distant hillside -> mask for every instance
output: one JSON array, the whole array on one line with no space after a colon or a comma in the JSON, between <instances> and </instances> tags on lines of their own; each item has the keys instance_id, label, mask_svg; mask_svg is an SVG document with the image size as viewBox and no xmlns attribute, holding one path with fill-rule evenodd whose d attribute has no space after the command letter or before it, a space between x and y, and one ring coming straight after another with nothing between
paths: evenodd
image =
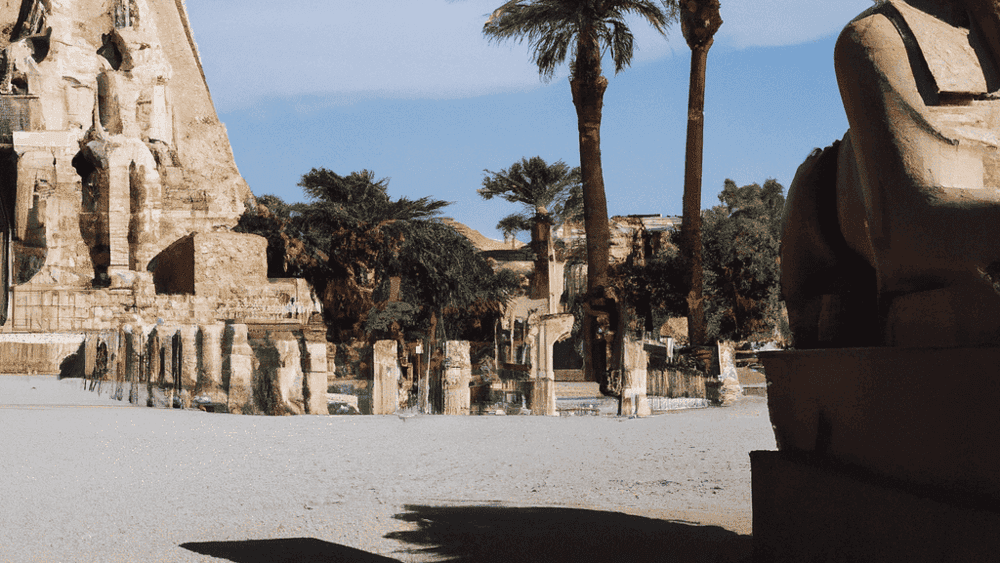
<instances>
[{"instance_id":1,"label":"distant hillside","mask_svg":"<svg viewBox=\"0 0 1000 563\"><path fill-rule=\"evenodd\" d=\"M517 250L525 245L519 241L515 240L511 242L498 241L487 237L478 231L469 227L450 218L441 218L442 222L454 228L461 234L467 238L475 247L481 251Z\"/></svg>"}]
</instances>

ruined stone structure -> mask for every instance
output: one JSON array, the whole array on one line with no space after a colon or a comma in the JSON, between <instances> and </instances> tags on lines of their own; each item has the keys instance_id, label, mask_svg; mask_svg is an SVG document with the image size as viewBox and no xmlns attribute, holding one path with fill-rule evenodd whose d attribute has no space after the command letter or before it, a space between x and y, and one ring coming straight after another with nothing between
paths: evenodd
<instances>
[{"instance_id":1,"label":"ruined stone structure","mask_svg":"<svg viewBox=\"0 0 1000 563\"><path fill-rule=\"evenodd\" d=\"M217 119L182 0L26 0L0 3L2 61L0 65L0 347L0 372L58 371L66 353L44 343L53 333L80 339L84 351L96 353L98 341L129 370L135 354L160 363L161 369L139 369L140 376L175 381L190 395L228 393L227 385L247 379L249 388L268 386L290 412L325 412L318 403L308 409L302 399L307 374L325 372L325 345L309 322L318 309L309 287L301 280L267 280L264 239L230 231L253 196L236 169L224 126ZM326 390L317 377L309 394L315 398ZM173 364L162 358L179 357Z\"/></svg>"},{"instance_id":2,"label":"ruined stone structure","mask_svg":"<svg viewBox=\"0 0 1000 563\"><path fill-rule=\"evenodd\" d=\"M840 35L833 58L850 129L844 140L811 156L799 169L786 202L782 257L782 284L797 350L760 353L767 375L769 408L779 452L752 452L754 537L760 561L959 561L992 559L1000 548L1000 460L993 429L1000 425L1000 410L976 393L983 381L991 381L1000 362L1000 201L1000 5L994 0L890 0L878 3L851 22Z\"/></svg>"}]
</instances>

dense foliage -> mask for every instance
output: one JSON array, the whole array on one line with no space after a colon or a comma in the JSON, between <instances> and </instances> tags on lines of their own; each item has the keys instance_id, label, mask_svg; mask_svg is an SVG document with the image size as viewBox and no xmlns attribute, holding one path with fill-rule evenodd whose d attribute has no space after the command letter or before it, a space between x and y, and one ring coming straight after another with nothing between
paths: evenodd
<instances>
[{"instance_id":1,"label":"dense foliage","mask_svg":"<svg viewBox=\"0 0 1000 563\"><path fill-rule=\"evenodd\" d=\"M482 186L477 192L486 200L499 197L509 202L521 204L522 210L504 217L496 227L507 237L521 231L529 231L537 220L549 218L555 222L582 219L582 186L579 166L571 168L560 160L550 165L538 156L523 159L498 172L486 170Z\"/></svg>"},{"instance_id":2,"label":"dense foliage","mask_svg":"<svg viewBox=\"0 0 1000 563\"><path fill-rule=\"evenodd\" d=\"M703 231L704 289L709 339L750 340L770 340L776 328L787 333L780 296L779 277L780 222L784 201L784 188L774 180L738 187L729 179L718 197L723 204L702 211ZM678 249L679 233L675 232L658 250L636 245L629 259L615 268L616 287L630 314L648 330L658 327L666 318L682 316L686 313L687 264Z\"/></svg>"},{"instance_id":3,"label":"dense foliage","mask_svg":"<svg viewBox=\"0 0 1000 563\"><path fill-rule=\"evenodd\" d=\"M766 340L772 338L774 330L782 321L779 280L780 272L780 240L781 216L784 204L784 188L776 180L768 179L762 187L756 183L740 187L728 179L719 198L722 204L703 212L703 231L707 328L710 335L736 340Z\"/></svg>"},{"instance_id":4,"label":"dense foliage","mask_svg":"<svg viewBox=\"0 0 1000 563\"><path fill-rule=\"evenodd\" d=\"M275 196L263 196L244 215L236 229L267 237L269 277L302 276L312 284L323 303L329 338L339 341L362 338L399 338L407 332L434 328L451 329L450 338L464 337L468 331L493 326L491 319L499 315L506 301L519 287L520 281L510 273L494 274L485 258L459 233L433 218L448 203L428 198L393 200L387 193L388 180L378 180L367 170L343 176L320 167L304 175L300 184L310 201L306 203L287 204Z\"/></svg>"}]
</instances>

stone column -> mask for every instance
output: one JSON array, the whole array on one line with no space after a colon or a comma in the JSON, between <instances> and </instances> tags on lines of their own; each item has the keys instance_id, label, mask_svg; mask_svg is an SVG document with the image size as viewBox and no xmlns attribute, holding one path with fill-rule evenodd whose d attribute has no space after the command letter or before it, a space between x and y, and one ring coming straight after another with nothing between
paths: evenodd
<instances>
[{"instance_id":1,"label":"stone column","mask_svg":"<svg viewBox=\"0 0 1000 563\"><path fill-rule=\"evenodd\" d=\"M397 358L397 341L378 341L374 345L372 362L373 372L372 414L393 414L398 408L398 394L400 371Z\"/></svg>"},{"instance_id":2,"label":"stone column","mask_svg":"<svg viewBox=\"0 0 1000 563\"><path fill-rule=\"evenodd\" d=\"M738 374L735 363L735 343L731 341L720 341L717 345L718 349L719 371L719 396L718 401L721 406L730 406L742 397L743 391L738 379Z\"/></svg>"},{"instance_id":3,"label":"stone column","mask_svg":"<svg viewBox=\"0 0 1000 563\"><path fill-rule=\"evenodd\" d=\"M128 392L128 399L131 404L138 404L138 385L140 378L142 365L144 346L143 331L139 328L134 328L126 327L125 335L126 339L125 378Z\"/></svg>"},{"instance_id":4,"label":"stone column","mask_svg":"<svg viewBox=\"0 0 1000 563\"><path fill-rule=\"evenodd\" d=\"M642 342L635 342L627 340L622 344L626 347L623 355L624 379L622 393L622 415L644 417L649 416L651 412L647 394L647 372L648 358Z\"/></svg>"},{"instance_id":5,"label":"stone column","mask_svg":"<svg viewBox=\"0 0 1000 563\"><path fill-rule=\"evenodd\" d=\"M160 375L157 380L156 395L154 402L157 406L171 407L174 403L175 391L180 376L179 363L178 328L170 326L162 326L157 329L159 335L158 342L161 356Z\"/></svg>"},{"instance_id":6,"label":"stone column","mask_svg":"<svg viewBox=\"0 0 1000 563\"><path fill-rule=\"evenodd\" d=\"M418 344L417 351L418 360L416 368L418 372L418 409L420 413L431 414L430 395L430 377L429 372L431 355L429 346L425 357L423 348L423 344Z\"/></svg>"},{"instance_id":7,"label":"stone column","mask_svg":"<svg viewBox=\"0 0 1000 563\"><path fill-rule=\"evenodd\" d=\"M189 408L192 400L192 393L197 385L199 352L197 344L198 325L187 324L180 327L181 348L181 355L179 363L180 371L179 376L180 386L179 397L183 408Z\"/></svg>"},{"instance_id":8,"label":"stone column","mask_svg":"<svg viewBox=\"0 0 1000 563\"><path fill-rule=\"evenodd\" d=\"M328 374L326 340L326 327L318 327L314 329L307 327L304 331L306 357L303 363L305 371L305 387L304 391L306 406L306 412L310 414L328 414L326 395L328 386Z\"/></svg>"},{"instance_id":9,"label":"stone column","mask_svg":"<svg viewBox=\"0 0 1000 563\"><path fill-rule=\"evenodd\" d=\"M248 333L246 324L232 323L227 323L224 332L222 374L224 384L228 395L227 400L229 413L247 413L253 411L251 381L253 352L248 342Z\"/></svg>"},{"instance_id":10,"label":"stone column","mask_svg":"<svg viewBox=\"0 0 1000 563\"><path fill-rule=\"evenodd\" d=\"M87 380L93 378L95 369L96 357L98 346L100 339L100 334L96 332L86 332L84 347L85 351L84 368L84 378Z\"/></svg>"},{"instance_id":11,"label":"stone column","mask_svg":"<svg viewBox=\"0 0 1000 563\"><path fill-rule=\"evenodd\" d=\"M206 395L212 403L226 403L222 374L222 335L225 325L221 323L213 323L200 326L201 336L201 367L198 375L197 396Z\"/></svg>"},{"instance_id":12,"label":"stone column","mask_svg":"<svg viewBox=\"0 0 1000 563\"><path fill-rule=\"evenodd\" d=\"M470 394L469 385L471 378L471 367L469 347L469 341L445 341L445 356L443 364L443 375L442 379L443 395L443 414L450 415L468 415L470 411Z\"/></svg>"},{"instance_id":13,"label":"stone column","mask_svg":"<svg viewBox=\"0 0 1000 563\"><path fill-rule=\"evenodd\" d=\"M532 385L531 390L532 414L552 416L558 415L556 404L553 358L553 344L571 332L574 318L572 314L558 314L540 316L531 328L532 339L532 365L531 369Z\"/></svg>"},{"instance_id":14,"label":"stone column","mask_svg":"<svg viewBox=\"0 0 1000 563\"><path fill-rule=\"evenodd\" d=\"M114 359L114 377L115 385L114 398L121 400L127 397L127 360L129 353L129 349L127 335L131 331L131 327L127 326L121 326L117 332L116 349Z\"/></svg>"},{"instance_id":15,"label":"stone column","mask_svg":"<svg viewBox=\"0 0 1000 563\"><path fill-rule=\"evenodd\" d=\"M108 192L107 229L109 252L108 272L114 286L118 287L121 282L118 275L129 271L129 246L128 241L130 213L129 172L128 166L112 165L108 171Z\"/></svg>"},{"instance_id":16,"label":"stone column","mask_svg":"<svg viewBox=\"0 0 1000 563\"><path fill-rule=\"evenodd\" d=\"M275 372L279 400L286 411L292 414L304 414L302 362L299 347L299 341L291 331L278 331L269 335L278 353L279 364Z\"/></svg>"}]
</instances>

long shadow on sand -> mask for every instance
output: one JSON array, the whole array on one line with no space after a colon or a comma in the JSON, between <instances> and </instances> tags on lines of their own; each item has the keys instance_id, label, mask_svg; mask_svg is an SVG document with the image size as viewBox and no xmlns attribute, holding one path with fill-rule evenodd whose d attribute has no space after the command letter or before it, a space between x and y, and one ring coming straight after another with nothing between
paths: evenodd
<instances>
[{"instance_id":1,"label":"long shadow on sand","mask_svg":"<svg viewBox=\"0 0 1000 563\"><path fill-rule=\"evenodd\" d=\"M660 520L614 512L552 507L440 506L405 505L406 512L393 516L397 519L416 524L417 530L390 532L385 537L414 545L408 552L434 554L450 562L505 563L548 561L598 562L644 562L648 561L705 562L748 562L752 560L752 538L714 526L702 526L680 521Z\"/></svg>"},{"instance_id":2,"label":"long shadow on sand","mask_svg":"<svg viewBox=\"0 0 1000 563\"><path fill-rule=\"evenodd\" d=\"M313 538L286 538L281 539L205 542L192 542L181 544L180 547L200 554L232 561L237 563L399 563L398 560Z\"/></svg>"}]
</instances>

